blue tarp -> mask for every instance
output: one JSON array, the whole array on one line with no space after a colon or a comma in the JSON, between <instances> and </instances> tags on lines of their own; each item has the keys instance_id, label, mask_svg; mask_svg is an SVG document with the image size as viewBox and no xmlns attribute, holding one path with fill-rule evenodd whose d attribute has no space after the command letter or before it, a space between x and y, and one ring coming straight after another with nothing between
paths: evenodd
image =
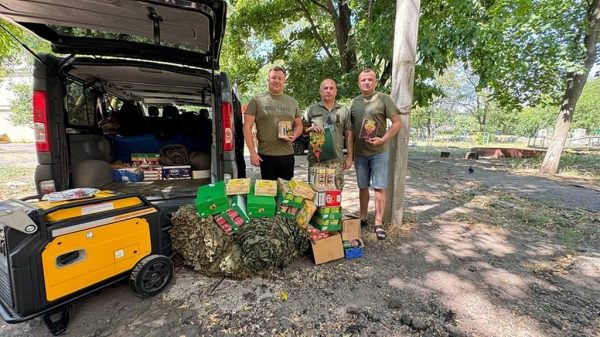
<instances>
[{"instance_id":1,"label":"blue tarp","mask_svg":"<svg viewBox=\"0 0 600 337\"><path fill-rule=\"evenodd\" d=\"M186 146L190 152L210 152L210 138L196 139L182 135L178 135L168 140L160 141L152 134L146 134L137 136L125 137L118 135L106 136L111 143L115 161L121 160L123 162L131 162L131 153L159 153L161 148L166 145L178 144L182 144Z\"/></svg>"}]
</instances>

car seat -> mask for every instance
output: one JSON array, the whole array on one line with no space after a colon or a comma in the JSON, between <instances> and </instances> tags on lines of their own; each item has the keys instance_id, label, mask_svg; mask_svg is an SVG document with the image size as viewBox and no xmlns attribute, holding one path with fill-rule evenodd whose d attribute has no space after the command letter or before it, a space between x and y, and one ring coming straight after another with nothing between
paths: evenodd
<instances>
[{"instance_id":1,"label":"car seat","mask_svg":"<svg viewBox=\"0 0 600 337\"><path fill-rule=\"evenodd\" d=\"M168 140L172 138L179 133L181 125L178 117L180 116L178 108L174 106L164 106L158 127L155 134L159 140Z\"/></svg>"}]
</instances>

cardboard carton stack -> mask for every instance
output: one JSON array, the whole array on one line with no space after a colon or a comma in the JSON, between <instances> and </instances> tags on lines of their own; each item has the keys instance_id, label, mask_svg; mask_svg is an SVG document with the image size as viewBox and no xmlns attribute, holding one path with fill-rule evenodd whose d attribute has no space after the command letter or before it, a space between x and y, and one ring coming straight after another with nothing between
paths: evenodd
<instances>
[{"instance_id":1,"label":"cardboard carton stack","mask_svg":"<svg viewBox=\"0 0 600 337\"><path fill-rule=\"evenodd\" d=\"M307 196L311 195L315 191L307 191L305 186L299 185L296 180L293 186L297 186L296 191L293 190L290 185L291 182L280 178L277 182L278 187L277 202L277 214L286 217L297 217L299 212L304 206L304 202Z\"/></svg>"},{"instance_id":2,"label":"cardboard carton stack","mask_svg":"<svg viewBox=\"0 0 600 337\"><path fill-rule=\"evenodd\" d=\"M255 184L252 184L250 192L247 199L247 210L249 218L273 217L275 216L276 204L275 198L271 196L256 195L255 190Z\"/></svg>"},{"instance_id":3,"label":"cardboard carton stack","mask_svg":"<svg viewBox=\"0 0 600 337\"><path fill-rule=\"evenodd\" d=\"M296 179L272 181L257 180L253 185L250 179L232 179L226 183L222 181L199 187L196 199L196 210L201 217L213 216L214 222L227 234L235 233L253 218L272 217L279 215L294 218L300 227L307 229L311 243L315 264L320 264L343 258L352 258L361 257L363 252L363 243L360 237L360 220L355 217L342 217L341 194L335 193L336 197L327 199L319 206L313 201L318 200L319 191L315 191L311 185ZM277 186L275 197L273 191L273 186ZM340 192L330 188L326 191Z\"/></svg>"},{"instance_id":4,"label":"cardboard carton stack","mask_svg":"<svg viewBox=\"0 0 600 337\"><path fill-rule=\"evenodd\" d=\"M139 167L143 173L144 177L143 178L144 181L149 181L162 180L162 167L159 163L159 153L132 153L131 156L132 165L135 167Z\"/></svg>"},{"instance_id":5,"label":"cardboard carton stack","mask_svg":"<svg viewBox=\"0 0 600 337\"><path fill-rule=\"evenodd\" d=\"M361 231L360 218L353 216L347 216L342 219L342 230L341 235L345 258L349 259L362 257L364 245L361 239Z\"/></svg>"}]
</instances>

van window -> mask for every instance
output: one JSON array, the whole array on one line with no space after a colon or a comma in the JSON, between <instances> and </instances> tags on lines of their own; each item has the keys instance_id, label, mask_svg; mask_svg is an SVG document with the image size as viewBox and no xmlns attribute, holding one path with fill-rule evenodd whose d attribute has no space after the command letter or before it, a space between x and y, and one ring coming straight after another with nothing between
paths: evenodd
<instances>
[{"instance_id":1,"label":"van window","mask_svg":"<svg viewBox=\"0 0 600 337\"><path fill-rule=\"evenodd\" d=\"M67 102L66 106L67 112L67 121L68 125L73 126L91 127L95 125L96 121L94 117L95 98L90 88L85 88L81 83L74 81L67 81Z\"/></svg>"}]
</instances>

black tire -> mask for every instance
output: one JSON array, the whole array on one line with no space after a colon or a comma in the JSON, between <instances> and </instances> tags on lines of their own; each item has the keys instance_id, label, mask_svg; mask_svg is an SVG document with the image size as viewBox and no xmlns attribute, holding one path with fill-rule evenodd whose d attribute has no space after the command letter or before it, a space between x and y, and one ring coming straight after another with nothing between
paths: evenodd
<instances>
[{"instance_id":1,"label":"black tire","mask_svg":"<svg viewBox=\"0 0 600 337\"><path fill-rule=\"evenodd\" d=\"M306 149L306 147L302 142L298 141L294 141L293 144L294 154L297 155L302 155Z\"/></svg>"},{"instance_id":2,"label":"black tire","mask_svg":"<svg viewBox=\"0 0 600 337\"><path fill-rule=\"evenodd\" d=\"M173 277L173 262L167 257L157 254L148 256L138 262L131 273L129 283L130 287L135 294L142 298L147 298L156 295L166 288Z\"/></svg>"}]
</instances>

